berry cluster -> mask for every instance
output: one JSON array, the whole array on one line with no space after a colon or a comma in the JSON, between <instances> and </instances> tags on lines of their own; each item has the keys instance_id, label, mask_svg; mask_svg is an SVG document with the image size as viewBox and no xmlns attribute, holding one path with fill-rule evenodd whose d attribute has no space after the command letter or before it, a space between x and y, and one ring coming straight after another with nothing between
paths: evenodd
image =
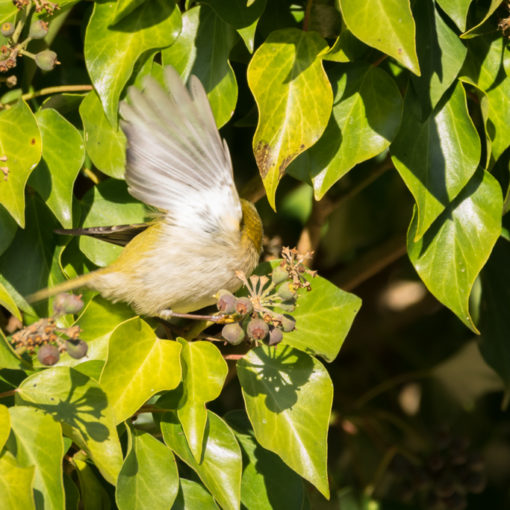
<instances>
[{"instance_id":1,"label":"berry cluster","mask_svg":"<svg viewBox=\"0 0 510 510\"><path fill-rule=\"evenodd\" d=\"M469 441L464 438L454 438L446 433L437 439L435 451L417 463L401 455L396 455L391 464L390 469L394 476L398 478L399 491L402 499L407 502L420 502L422 508L429 510L464 510L467 506L467 497L469 493L476 494L480 493L485 489L486 479L484 463L480 455L469 450Z\"/></svg>"},{"instance_id":2,"label":"berry cluster","mask_svg":"<svg viewBox=\"0 0 510 510\"><path fill-rule=\"evenodd\" d=\"M225 325L222 330L222 337L232 345L238 345L246 339L255 343L263 341L273 347L282 341L284 332L292 332L295 328L296 322L294 318L286 312L293 312L296 306L297 292L298 288L305 288L311 290L310 284L304 276L305 272L315 274L304 267L303 263L305 258L299 255L295 249L284 248L282 252L283 260L271 273L271 277L252 275L248 280L243 273L238 273L238 277L243 283L249 295L244 297L237 297L225 289L218 292L217 299L217 307L222 314L230 316L232 322Z\"/></svg>"},{"instance_id":3,"label":"berry cluster","mask_svg":"<svg viewBox=\"0 0 510 510\"><path fill-rule=\"evenodd\" d=\"M79 326L74 326L67 328L61 328L56 325L55 318L68 313L77 313L83 306L83 302L79 296L68 294L58 294L55 299L53 306L54 310L54 317L44 318L13 334L10 341L19 355L26 353L32 355L37 351L38 360L44 365L51 366L58 362L61 352L66 351L72 358L79 359L85 356L88 350L88 344L79 338L80 330Z\"/></svg>"}]
</instances>

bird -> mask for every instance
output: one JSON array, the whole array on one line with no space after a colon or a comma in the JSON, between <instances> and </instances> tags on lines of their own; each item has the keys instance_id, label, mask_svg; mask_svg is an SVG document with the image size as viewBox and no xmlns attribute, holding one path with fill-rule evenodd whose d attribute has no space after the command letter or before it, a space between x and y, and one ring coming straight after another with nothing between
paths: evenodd
<instances>
[{"instance_id":1,"label":"bird","mask_svg":"<svg viewBox=\"0 0 510 510\"><path fill-rule=\"evenodd\" d=\"M120 104L121 126L127 139L125 180L130 194L155 210L153 219L143 224L60 230L63 234L84 234L108 240L125 246L117 259L107 266L35 293L27 298L30 303L62 293L81 288L94 289L110 301L128 303L137 314L166 318L195 311L214 303L219 290L224 289L234 293L242 284L235 272L251 274L258 262L262 248L263 227L260 217L253 203L239 197L234 181L232 161L227 143L220 136L204 87L198 78L192 74L186 87L177 71L168 65L164 70L165 87L149 75L144 78L142 91L132 86L128 90L128 99Z\"/></svg>"}]
</instances>

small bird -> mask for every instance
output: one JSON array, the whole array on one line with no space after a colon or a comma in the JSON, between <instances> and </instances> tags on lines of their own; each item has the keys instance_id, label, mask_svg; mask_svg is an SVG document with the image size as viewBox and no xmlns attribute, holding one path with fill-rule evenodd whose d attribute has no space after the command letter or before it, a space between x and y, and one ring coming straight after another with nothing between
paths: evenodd
<instances>
[{"instance_id":1,"label":"small bird","mask_svg":"<svg viewBox=\"0 0 510 510\"><path fill-rule=\"evenodd\" d=\"M171 67L165 67L164 72L168 92L152 77L145 77L143 93L131 86L128 93L129 101L121 104L121 126L127 137L127 158L125 178L131 195L157 210L154 220L146 224L64 230L60 233L92 235L125 246L119 257L110 265L29 296L28 301L33 302L64 292L83 287L96 290L109 300L127 302L138 314L168 318L174 313L187 313L215 303L215 294L221 289L236 291L241 285L235 271L251 274L258 261L262 243L262 223L254 205L246 200L240 199L234 183L231 158L226 142L220 138L206 93L199 79L191 75L188 91L177 72Z\"/></svg>"}]
</instances>

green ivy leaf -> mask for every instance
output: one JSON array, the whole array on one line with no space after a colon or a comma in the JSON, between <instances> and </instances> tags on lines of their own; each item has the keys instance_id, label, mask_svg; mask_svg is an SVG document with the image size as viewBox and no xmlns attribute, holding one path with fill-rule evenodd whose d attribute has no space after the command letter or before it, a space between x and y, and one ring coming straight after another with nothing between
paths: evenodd
<instances>
[{"instance_id":1,"label":"green ivy leaf","mask_svg":"<svg viewBox=\"0 0 510 510\"><path fill-rule=\"evenodd\" d=\"M242 461L240 448L231 429L216 415L208 410L208 416L202 460L200 464L196 462L188 445L181 425L175 412L164 413L161 422L161 429L165 443L188 465L196 472L204 484L218 502L223 509L230 510L238 510L240 502L240 487L242 468Z\"/></svg>"},{"instance_id":2,"label":"green ivy leaf","mask_svg":"<svg viewBox=\"0 0 510 510\"><path fill-rule=\"evenodd\" d=\"M126 137L119 127L115 128L111 125L106 116L96 91L92 91L85 96L79 108L80 116L82 120L85 134L85 140L87 153L95 167L107 175L119 179L124 176L125 168Z\"/></svg>"},{"instance_id":3,"label":"green ivy leaf","mask_svg":"<svg viewBox=\"0 0 510 510\"><path fill-rule=\"evenodd\" d=\"M327 435L333 395L333 386L327 371L319 361L303 352L284 345L280 344L275 348L263 346L251 350L236 364L247 411L258 442L265 448L277 454L286 464L316 487L326 497L330 497L327 476Z\"/></svg>"},{"instance_id":4,"label":"green ivy leaf","mask_svg":"<svg viewBox=\"0 0 510 510\"><path fill-rule=\"evenodd\" d=\"M14 3L9 0L0 0L0 25L6 22L10 22L14 23L18 10Z\"/></svg>"},{"instance_id":5,"label":"green ivy leaf","mask_svg":"<svg viewBox=\"0 0 510 510\"><path fill-rule=\"evenodd\" d=\"M256 442L249 422L243 411L228 413L226 420L233 429L244 453L244 463L241 487L241 500L243 507L248 510L278 508L303 508L305 495L302 479L293 471L275 454L263 448Z\"/></svg>"},{"instance_id":6,"label":"green ivy leaf","mask_svg":"<svg viewBox=\"0 0 510 510\"><path fill-rule=\"evenodd\" d=\"M112 411L108 404L108 400L106 394L98 384L87 376L72 368L64 367L53 367L31 375L19 386L16 396L17 403L23 405L32 405L46 412L62 424L64 433L70 437L82 448L89 452L92 460L103 476L110 483L115 484L123 461L121 448L116 429Z\"/></svg>"},{"instance_id":7,"label":"green ivy leaf","mask_svg":"<svg viewBox=\"0 0 510 510\"><path fill-rule=\"evenodd\" d=\"M258 22L266 7L267 0L254 0L251 4L247 4L245 0L206 0L206 3L210 5L224 21L232 26L236 29L243 40L249 52L252 53L254 49L254 45L255 33Z\"/></svg>"},{"instance_id":8,"label":"green ivy leaf","mask_svg":"<svg viewBox=\"0 0 510 510\"><path fill-rule=\"evenodd\" d=\"M172 65L181 75L185 81L192 75L198 76L205 89L218 127L223 126L231 117L234 111L237 100L237 84L234 72L228 60L230 52L235 42L236 37L234 29L215 14L213 10L206 6L198 6L185 12L182 19L183 25L181 35L173 45L162 51L162 61L164 65Z\"/></svg>"},{"instance_id":9,"label":"green ivy leaf","mask_svg":"<svg viewBox=\"0 0 510 510\"><path fill-rule=\"evenodd\" d=\"M272 32L263 44L257 49L248 67L248 83L256 101L259 113L258 125L253 140L253 148L258 167L262 177L270 205L275 209L275 196L278 183L291 161L317 141L324 131L331 113L333 97L331 86L322 65L322 55L328 47L325 41L315 32L305 32L290 28Z\"/></svg>"},{"instance_id":10,"label":"green ivy leaf","mask_svg":"<svg viewBox=\"0 0 510 510\"><path fill-rule=\"evenodd\" d=\"M35 117L24 101L19 100L12 108L0 111L0 158L6 158L6 161L0 161L0 165L7 173L6 177L0 170L0 202L23 229L25 225L25 186L30 174L40 160L41 154L41 138Z\"/></svg>"},{"instance_id":11,"label":"green ivy leaf","mask_svg":"<svg viewBox=\"0 0 510 510\"><path fill-rule=\"evenodd\" d=\"M0 331L0 369L4 369L4 368L13 370L20 369L26 369L30 368L28 363L23 360L16 354L10 344L9 344L2 331Z\"/></svg>"},{"instance_id":12,"label":"green ivy leaf","mask_svg":"<svg viewBox=\"0 0 510 510\"><path fill-rule=\"evenodd\" d=\"M422 73L421 77L412 76L413 84L423 105L423 110L428 116L458 75L467 54L467 49L456 34L443 20L434 4L430 2L418 2L415 7L415 16L417 23L417 45L419 62Z\"/></svg>"},{"instance_id":13,"label":"green ivy leaf","mask_svg":"<svg viewBox=\"0 0 510 510\"><path fill-rule=\"evenodd\" d=\"M311 176L316 199L320 200L331 187L343 176L356 165L381 153L388 147L395 136L400 125L402 112L402 99L396 83L387 73L376 67L362 65L334 71L330 77L331 82L337 86L332 113L327 127L320 140L291 164L288 172L302 175L307 169Z\"/></svg>"},{"instance_id":14,"label":"green ivy leaf","mask_svg":"<svg viewBox=\"0 0 510 510\"><path fill-rule=\"evenodd\" d=\"M360 2L356 0L338 0L344 20L349 29L355 36L366 44L375 48L391 56L416 75L420 76L420 68L416 54L415 35L416 31L409 0L396 0L392 1L380 0L373 2Z\"/></svg>"},{"instance_id":15,"label":"green ivy leaf","mask_svg":"<svg viewBox=\"0 0 510 510\"><path fill-rule=\"evenodd\" d=\"M484 33L487 30L482 27L485 23L492 15L501 4L503 0L491 0L487 11L483 18L474 26L467 31L460 35L463 38L472 38ZM492 31L494 29L491 27Z\"/></svg>"},{"instance_id":16,"label":"green ivy leaf","mask_svg":"<svg viewBox=\"0 0 510 510\"><path fill-rule=\"evenodd\" d=\"M120 510L145 510L149 501L152 510L168 510L176 499L179 487L179 477L174 457L170 449L151 435L140 431L134 431L132 447L126 458L118 477L116 492L116 501Z\"/></svg>"},{"instance_id":17,"label":"green ivy leaf","mask_svg":"<svg viewBox=\"0 0 510 510\"><path fill-rule=\"evenodd\" d=\"M441 8L450 18L457 26L461 31L464 31L466 27L466 20L469 8L472 2L471 0L437 0L438 4Z\"/></svg>"},{"instance_id":18,"label":"green ivy leaf","mask_svg":"<svg viewBox=\"0 0 510 510\"><path fill-rule=\"evenodd\" d=\"M83 139L79 131L60 114L55 110L46 107L35 114L41 134L43 147L42 159L30 177L30 185L34 187L63 226L70 229L73 225L72 216L72 203L74 182L83 163L85 155Z\"/></svg>"},{"instance_id":19,"label":"green ivy leaf","mask_svg":"<svg viewBox=\"0 0 510 510\"><path fill-rule=\"evenodd\" d=\"M152 396L160 391L174 389L181 380L181 373L180 356L181 347L178 342L159 339L146 322L137 317L123 323L117 327L110 337L108 357L101 376L100 382L106 393L110 409L114 415L117 424L128 418L133 414Z\"/></svg>"},{"instance_id":20,"label":"green ivy leaf","mask_svg":"<svg viewBox=\"0 0 510 510\"><path fill-rule=\"evenodd\" d=\"M81 505L83 505L83 510L95 510L99 509L104 510L109 510L112 508L110 499L108 493L103 485L98 478L91 466L86 462L74 456L72 461L77 472L79 485L81 489Z\"/></svg>"},{"instance_id":21,"label":"green ivy leaf","mask_svg":"<svg viewBox=\"0 0 510 510\"><path fill-rule=\"evenodd\" d=\"M4 287L0 281L0 305L7 309L10 313L20 320L22 320L21 314L14 300L9 293L5 287Z\"/></svg>"},{"instance_id":22,"label":"green ivy leaf","mask_svg":"<svg viewBox=\"0 0 510 510\"><path fill-rule=\"evenodd\" d=\"M352 34L344 24L342 24L341 32L328 52L323 56L324 60L336 62L345 63L363 59L366 53L372 50L364 44Z\"/></svg>"},{"instance_id":23,"label":"green ivy leaf","mask_svg":"<svg viewBox=\"0 0 510 510\"><path fill-rule=\"evenodd\" d=\"M181 478L180 481L180 487L178 495L173 505L171 510L218 510L218 507L214 501L213 497L198 483L193 481Z\"/></svg>"},{"instance_id":24,"label":"green ivy leaf","mask_svg":"<svg viewBox=\"0 0 510 510\"><path fill-rule=\"evenodd\" d=\"M2 450L9 436L11 428L9 409L5 405L0 404L0 451Z\"/></svg>"},{"instance_id":25,"label":"green ivy leaf","mask_svg":"<svg viewBox=\"0 0 510 510\"><path fill-rule=\"evenodd\" d=\"M196 461L200 462L201 457L207 418L206 402L216 399L220 394L228 371L228 367L220 352L216 346L206 341L199 341L189 342L179 337L178 342L182 345L181 355L183 390L183 396L180 401L177 413L191 451Z\"/></svg>"},{"instance_id":26,"label":"green ivy leaf","mask_svg":"<svg viewBox=\"0 0 510 510\"><path fill-rule=\"evenodd\" d=\"M60 424L52 419L52 417L33 407L21 406L16 406L9 409L13 433L14 444L8 444L8 448L16 453L16 457L21 466L28 467L35 466L33 485L37 508L64 509L64 496L62 458L64 454L62 432Z\"/></svg>"},{"instance_id":27,"label":"green ivy leaf","mask_svg":"<svg viewBox=\"0 0 510 510\"><path fill-rule=\"evenodd\" d=\"M398 135L391 147L392 160L405 183L411 192L417 204L416 229L414 230L415 240L419 240L445 208L461 191L474 173L480 161L481 151L481 143L468 111L465 92L462 84L458 82L449 97L443 101L436 111L424 121L420 121L420 109L414 96L408 92L406 98L402 124Z\"/></svg>"},{"instance_id":28,"label":"green ivy leaf","mask_svg":"<svg viewBox=\"0 0 510 510\"><path fill-rule=\"evenodd\" d=\"M167 47L175 41L181 28L181 14L173 0L152 0L145 2L132 12L115 24L117 12L117 2L111 1L96 3L86 31L84 47L85 62L92 82L99 96L108 120L112 126L117 126L117 114L119 97L131 74L138 58L148 50Z\"/></svg>"},{"instance_id":29,"label":"green ivy leaf","mask_svg":"<svg viewBox=\"0 0 510 510\"><path fill-rule=\"evenodd\" d=\"M480 171L472 179L466 187L446 209L422 238L416 242L417 217L416 210L409 228L407 246L410 260L426 286L437 299L454 312L467 327L478 333L469 311L469 297L474 281L487 260L501 232L501 218L503 205L501 189L497 181L488 172Z\"/></svg>"},{"instance_id":30,"label":"green ivy leaf","mask_svg":"<svg viewBox=\"0 0 510 510\"><path fill-rule=\"evenodd\" d=\"M127 186L124 181L106 180L93 187L83 198L84 216L83 227L109 226L116 225L140 223L144 221L147 215L145 206L130 195L127 190ZM102 267L109 265L118 257L122 250L121 246L87 236L79 236L79 246L84 255L95 264Z\"/></svg>"},{"instance_id":31,"label":"green ivy leaf","mask_svg":"<svg viewBox=\"0 0 510 510\"><path fill-rule=\"evenodd\" d=\"M34 466L26 467L21 467L13 456L8 452L4 452L0 457L0 508L12 510L35 510L32 488L32 484L34 477Z\"/></svg>"},{"instance_id":32,"label":"green ivy leaf","mask_svg":"<svg viewBox=\"0 0 510 510\"><path fill-rule=\"evenodd\" d=\"M4 208L0 204L0 256L4 253L11 243L16 233L18 227L16 222L14 220Z\"/></svg>"},{"instance_id":33,"label":"green ivy leaf","mask_svg":"<svg viewBox=\"0 0 510 510\"><path fill-rule=\"evenodd\" d=\"M135 10L139 5L143 4L146 0L117 0L114 18L112 25L118 22L123 18Z\"/></svg>"}]
</instances>

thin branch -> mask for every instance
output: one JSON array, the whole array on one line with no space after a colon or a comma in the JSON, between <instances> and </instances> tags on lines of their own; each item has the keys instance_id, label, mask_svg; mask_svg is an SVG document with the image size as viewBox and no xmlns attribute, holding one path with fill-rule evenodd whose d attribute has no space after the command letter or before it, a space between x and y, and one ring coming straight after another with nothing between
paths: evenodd
<instances>
[{"instance_id":1,"label":"thin branch","mask_svg":"<svg viewBox=\"0 0 510 510\"><path fill-rule=\"evenodd\" d=\"M92 85L63 85L61 86L56 86L44 88L38 91L31 92L23 94L21 97L24 100L28 100L45 95L67 92L78 92L89 91L93 89ZM8 102L13 102L17 100L17 98L10 101Z\"/></svg>"},{"instance_id":2,"label":"thin branch","mask_svg":"<svg viewBox=\"0 0 510 510\"><path fill-rule=\"evenodd\" d=\"M313 0L307 0L303 22L303 31L308 31L309 29L310 20L312 7L313 4Z\"/></svg>"},{"instance_id":3,"label":"thin branch","mask_svg":"<svg viewBox=\"0 0 510 510\"><path fill-rule=\"evenodd\" d=\"M14 390L10 390L0 393L0 398L6 398L15 395L15 394L17 390L15 388Z\"/></svg>"}]
</instances>

